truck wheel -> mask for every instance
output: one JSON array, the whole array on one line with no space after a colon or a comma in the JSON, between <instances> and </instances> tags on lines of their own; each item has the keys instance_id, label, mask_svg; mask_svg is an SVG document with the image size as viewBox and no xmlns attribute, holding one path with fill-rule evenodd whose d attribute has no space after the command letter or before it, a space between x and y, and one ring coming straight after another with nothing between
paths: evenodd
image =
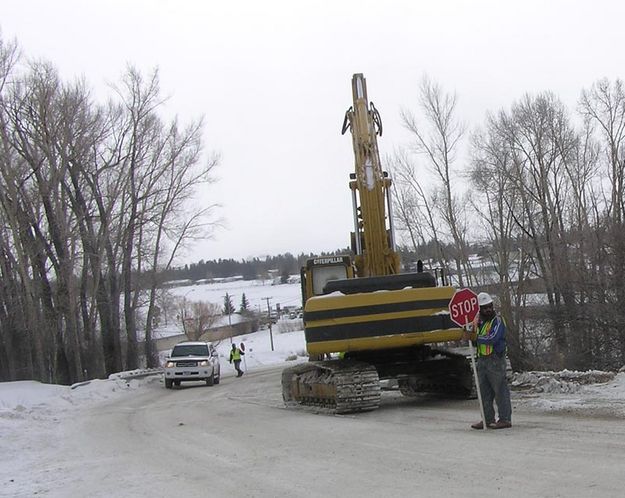
<instances>
[{"instance_id":1,"label":"truck wheel","mask_svg":"<svg viewBox=\"0 0 625 498\"><path fill-rule=\"evenodd\" d=\"M177 380L173 381L175 386L180 386L181 382L180 380Z\"/></svg>"},{"instance_id":2,"label":"truck wheel","mask_svg":"<svg viewBox=\"0 0 625 498\"><path fill-rule=\"evenodd\" d=\"M207 386L213 386L215 382L214 376L214 372L213 372L210 377L206 378L206 382Z\"/></svg>"},{"instance_id":3,"label":"truck wheel","mask_svg":"<svg viewBox=\"0 0 625 498\"><path fill-rule=\"evenodd\" d=\"M165 379L165 386L167 389L171 389L172 387L173 381L170 379Z\"/></svg>"},{"instance_id":4,"label":"truck wheel","mask_svg":"<svg viewBox=\"0 0 625 498\"><path fill-rule=\"evenodd\" d=\"M215 385L219 384L220 380L220 375L216 377L214 377L214 383Z\"/></svg>"}]
</instances>

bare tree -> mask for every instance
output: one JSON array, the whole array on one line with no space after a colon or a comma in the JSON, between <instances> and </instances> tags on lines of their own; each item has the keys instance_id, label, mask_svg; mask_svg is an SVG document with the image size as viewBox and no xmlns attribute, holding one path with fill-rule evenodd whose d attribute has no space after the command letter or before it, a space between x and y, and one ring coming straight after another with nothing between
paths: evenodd
<instances>
[{"instance_id":1,"label":"bare tree","mask_svg":"<svg viewBox=\"0 0 625 498\"><path fill-rule=\"evenodd\" d=\"M68 165L62 153L71 146L72 135L65 132L74 126L74 116L66 110L67 100L73 98L74 90L63 87L55 71L50 65L39 63L32 65L30 74L21 86L17 86L7 113L13 130L11 145L29 170L19 194L25 201L23 207L41 205L41 212L25 211L30 218L33 230L55 275L54 303L49 310L51 320L55 322L57 341L57 374L61 382L80 380L84 377L80 326L78 320L76 287L74 283L74 271L77 255L77 234L74 214L65 208L67 201L64 180ZM43 275L44 269L40 268L40 278L48 280Z\"/></svg>"},{"instance_id":2,"label":"bare tree","mask_svg":"<svg viewBox=\"0 0 625 498\"><path fill-rule=\"evenodd\" d=\"M601 238L593 255L600 258L595 264L602 269L603 285L594 297L594 301L601 311L596 314L599 318L597 325L607 334L602 349L605 356L613 356L614 350L619 352L618 358L613 358L614 364L625 363L625 347L623 339L623 330L625 330L625 311L622 304L625 300L625 237L624 233L625 211L625 90L620 79L611 82L605 78L594 83L590 89L582 91L580 102L580 111L591 126L595 127L603 155L600 159L600 163L604 163L608 181L604 187L606 203L605 216L599 220L595 228L595 234ZM604 289L611 289L606 294L600 291ZM600 212L601 206L596 210Z\"/></svg>"},{"instance_id":3,"label":"bare tree","mask_svg":"<svg viewBox=\"0 0 625 498\"><path fill-rule=\"evenodd\" d=\"M585 266L585 258L574 238L577 234L573 220L588 217L579 211L584 205L579 203L586 195L592 155L588 155L587 144L571 126L566 110L553 94L546 93L533 97L528 95L514 105L509 113L502 111L495 117L489 117L489 139L478 144L483 157L498 158L500 165L493 171L504 176L493 176L507 182L502 192L509 203L506 207L508 214L515 222L519 231L517 237L519 246L529 258L530 268L545 286L553 337L552 363L555 367L580 365L580 335L576 333L576 327L580 322L580 269ZM575 257L582 267L576 268L573 264ZM570 214L578 210L577 219ZM526 260L520 257L519 264Z\"/></svg>"},{"instance_id":4,"label":"bare tree","mask_svg":"<svg viewBox=\"0 0 625 498\"><path fill-rule=\"evenodd\" d=\"M189 340L194 341L200 340L203 335L208 332L221 317L221 308L218 304L199 301L200 302L191 302L183 299L179 301L179 314L183 327L184 332Z\"/></svg>"},{"instance_id":5,"label":"bare tree","mask_svg":"<svg viewBox=\"0 0 625 498\"><path fill-rule=\"evenodd\" d=\"M524 345L528 341L523 335L524 310L523 301L526 290L524 284L528 276L527 267L527 258L523 243L519 244L519 226L513 221L523 215L519 205L519 195L512 182L512 165L511 152L499 131L494 117L489 115L486 131L474 133L472 137L472 156L470 176L473 189L472 206L481 220L488 254L498 278L497 285L501 311L506 320L508 332L507 336L510 359L514 370L528 366L524 353ZM478 282L482 285L494 284L483 278Z\"/></svg>"},{"instance_id":6,"label":"bare tree","mask_svg":"<svg viewBox=\"0 0 625 498\"><path fill-rule=\"evenodd\" d=\"M608 173L611 185L611 194L608 209L609 217L617 224L624 222L625 202L625 163L624 159L625 153L623 149L625 142L625 90L623 86L623 82L619 79L612 83L607 79L602 79L593 84L590 89L582 91L580 102L580 111L584 117L590 120L598 126L604 143L604 150L606 154L609 168Z\"/></svg>"},{"instance_id":7,"label":"bare tree","mask_svg":"<svg viewBox=\"0 0 625 498\"><path fill-rule=\"evenodd\" d=\"M414 151L426 157L431 172L436 180L437 195L439 202L433 207L449 232L450 237L457 251L453 253L460 286L464 286L465 276L469 285L474 281L468 258L467 221L463 214L466 205L459 195L454 192L453 177L453 165L466 127L456 119L456 95L446 94L439 85L424 77L421 84L420 108L425 118L426 125L420 125L414 114L407 110L402 111L402 119L405 126L414 136Z\"/></svg>"},{"instance_id":8,"label":"bare tree","mask_svg":"<svg viewBox=\"0 0 625 498\"><path fill-rule=\"evenodd\" d=\"M190 202L200 185L213 183L211 173L218 163L217 157L211 158L199 168L201 145L201 122L189 127L180 134L175 121L170 127L166 135L161 168L154 172L155 182L154 194L143 205L143 217L149 222L141 226L141 239L148 236L150 241L148 255L150 259L144 266L139 266L140 272L148 277L148 318L145 331L146 356L150 365L155 352L152 351L151 332L152 317L154 312L156 292L160 283L158 275L164 270L169 269L179 251L188 241L209 236L219 221L214 219L213 213L217 206L213 204L192 208Z\"/></svg>"},{"instance_id":9,"label":"bare tree","mask_svg":"<svg viewBox=\"0 0 625 498\"><path fill-rule=\"evenodd\" d=\"M17 47L0 41L0 220L0 339L0 377L12 379L22 376L65 384L139 365L137 319L147 293L148 319L145 326L148 344L156 310L155 297L158 287L158 272L170 266L179 250L193 237L207 237L215 223L212 203L194 208L191 203L199 185L212 182L209 173L218 161L214 157L202 164L201 120L181 130L176 121L166 126L156 113L161 102L156 71L146 82L136 70L129 68L119 104L95 105L84 82L64 84L50 63L31 63L24 74L14 75ZM120 320L120 301L123 295L124 327Z\"/></svg>"},{"instance_id":10,"label":"bare tree","mask_svg":"<svg viewBox=\"0 0 625 498\"><path fill-rule=\"evenodd\" d=\"M420 246L425 246L429 240L434 241L436 252L435 259L439 267L447 271L447 257L441 236L433 206L437 204L436 192L430 192L425 189L420 180L422 176L417 171L413 163L404 151L399 151L387 160L388 168L392 173L394 180L393 184L395 213L398 229L408 234L412 249L418 253Z\"/></svg>"}]
</instances>

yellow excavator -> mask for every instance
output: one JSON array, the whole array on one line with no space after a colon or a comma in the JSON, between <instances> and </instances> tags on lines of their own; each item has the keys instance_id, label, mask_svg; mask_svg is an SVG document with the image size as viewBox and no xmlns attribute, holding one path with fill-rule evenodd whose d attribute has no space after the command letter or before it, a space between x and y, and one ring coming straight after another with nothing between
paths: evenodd
<instances>
[{"instance_id":1,"label":"yellow excavator","mask_svg":"<svg viewBox=\"0 0 625 498\"><path fill-rule=\"evenodd\" d=\"M379 113L367 96L366 80L362 74L355 74L352 79L353 105L347 110L341 132L351 131L355 161L355 172L351 173L349 185L352 195L354 231L351 235L353 255L310 258L301 270L301 280L306 346L311 361L285 369L282 374L283 399L287 405L303 405L321 407L335 413L346 413L377 409L381 395L380 381L395 379L403 395L436 392L470 397L472 393L472 377L470 364L464 355L454 352L450 342L460 340L462 332L450 319L447 306L456 289L448 285L437 285L438 276L425 271L420 261L414 273L400 273L400 257L396 250L390 192L391 180L381 166L377 138L382 135L382 124Z\"/></svg>"}]
</instances>

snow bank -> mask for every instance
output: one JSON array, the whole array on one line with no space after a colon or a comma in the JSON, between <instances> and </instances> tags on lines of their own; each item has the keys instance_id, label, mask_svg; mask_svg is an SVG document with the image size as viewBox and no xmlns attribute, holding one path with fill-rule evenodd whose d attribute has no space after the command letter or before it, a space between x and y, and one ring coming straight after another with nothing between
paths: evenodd
<instances>
[{"instance_id":1,"label":"snow bank","mask_svg":"<svg viewBox=\"0 0 625 498\"><path fill-rule=\"evenodd\" d=\"M540 372L534 371L515 373L511 383L513 389L522 390L529 390L533 392L554 393L570 393L579 392L582 386L590 384L603 383L610 382L615 378L616 374L612 372L599 371L595 370L587 371L576 371L564 370L559 372L549 371Z\"/></svg>"},{"instance_id":2,"label":"snow bank","mask_svg":"<svg viewBox=\"0 0 625 498\"><path fill-rule=\"evenodd\" d=\"M0 418L23 418L38 412L55 411L62 411L75 407L88 405L117 396L123 393L141 388L148 383L160 381L160 375L154 375L154 371L134 371L117 374L106 380L93 380L67 386L45 384L35 381L21 381L0 383Z\"/></svg>"},{"instance_id":3,"label":"snow bank","mask_svg":"<svg viewBox=\"0 0 625 498\"><path fill-rule=\"evenodd\" d=\"M563 412L568 412L593 416L625 417L625 372L616 373L601 371L590 371L582 372L565 370L560 372L526 372L514 374L511 384L517 395L517 400L521 401L525 398L530 406L544 411Z\"/></svg>"},{"instance_id":4,"label":"snow bank","mask_svg":"<svg viewBox=\"0 0 625 498\"><path fill-rule=\"evenodd\" d=\"M54 403L70 389L66 386L42 384L36 381L17 381L0 383L0 415L4 412L11 410L22 411L31 409L34 407Z\"/></svg>"}]
</instances>

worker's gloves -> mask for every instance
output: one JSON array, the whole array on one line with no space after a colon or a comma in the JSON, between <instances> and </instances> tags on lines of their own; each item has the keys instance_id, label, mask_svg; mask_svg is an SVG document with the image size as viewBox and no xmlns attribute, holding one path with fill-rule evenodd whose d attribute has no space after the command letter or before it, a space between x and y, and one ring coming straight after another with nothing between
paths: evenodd
<instances>
[{"instance_id":1,"label":"worker's gloves","mask_svg":"<svg viewBox=\"0 0 625 498\"><path fill-rule=\"evenodd\" d=\"M474 334L475 334L474 330L475 332L474 324L472 323L468 323L463 326L462 329L463 330L462 339L466 341L467 340L475 340Z\"/></svg>"}]
</instances>

